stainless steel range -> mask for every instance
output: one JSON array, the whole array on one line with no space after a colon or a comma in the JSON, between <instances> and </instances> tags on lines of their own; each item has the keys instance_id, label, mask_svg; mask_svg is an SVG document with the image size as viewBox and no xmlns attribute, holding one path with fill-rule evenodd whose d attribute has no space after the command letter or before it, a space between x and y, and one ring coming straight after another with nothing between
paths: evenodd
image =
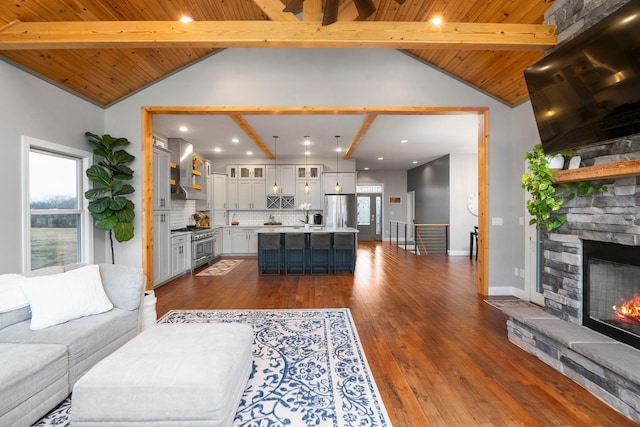
<instances>
[{"instance_id":1,"label":"stainless steel range","mask_svg":"<svg viewBox=\"0 0 640 427\"><path fill-rule=\"evenodd\" d=\"M215 256L216 235L214 230L209 228L191 227L184 228L172 231L192 231L191 238L192 245L191 252L192 256L191 269L193 270L205 264L209 264L214 260Z\"/></svg>"}]
</instances>

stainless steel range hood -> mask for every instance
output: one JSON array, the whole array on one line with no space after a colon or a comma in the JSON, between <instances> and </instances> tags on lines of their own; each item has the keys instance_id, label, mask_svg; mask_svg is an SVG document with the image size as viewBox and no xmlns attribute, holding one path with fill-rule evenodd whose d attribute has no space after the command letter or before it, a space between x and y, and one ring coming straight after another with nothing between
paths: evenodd
<instances>
[{"instance_id":1,"label":"stainless steel range hood","mask_svg":"<svg viewBox=\"0 0 640 427\"><path fill-rule=\"evenodd\" d=\"M205 192L193 187L193 156L194 152L192 144L180 138L169 138L169 149L171 152L171 159L176 165L178 173L178 179L175 185L171 185L171 196L173 199L196 200L205 200L206 196Z\"/></svg>"}]
</instances>

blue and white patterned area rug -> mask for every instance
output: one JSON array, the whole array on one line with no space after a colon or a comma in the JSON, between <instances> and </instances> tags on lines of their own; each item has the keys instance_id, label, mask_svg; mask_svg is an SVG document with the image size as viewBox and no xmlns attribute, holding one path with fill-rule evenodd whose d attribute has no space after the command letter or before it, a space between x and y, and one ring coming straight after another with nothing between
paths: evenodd
<instances>
[{"instance_id":1,"label":"blue and white patterned area rug","mask_svg":"<svg viewBox=\"0 0 640 427\"><path fill-rule=\"evenodd\" d=\"M391 423L369 368L350 313L349 309L315 309L311 310L187 311L171 311L160 319L158 323L187 323L238 322L252 324L254 331L253 356L253 370L234 421L236 427L286 426L345 427L365 426L370 427L390 427ZM36 426L65 426L69 424L69 411L72 403L68 399L40 422Z\"/></svg>"}]
</instances>

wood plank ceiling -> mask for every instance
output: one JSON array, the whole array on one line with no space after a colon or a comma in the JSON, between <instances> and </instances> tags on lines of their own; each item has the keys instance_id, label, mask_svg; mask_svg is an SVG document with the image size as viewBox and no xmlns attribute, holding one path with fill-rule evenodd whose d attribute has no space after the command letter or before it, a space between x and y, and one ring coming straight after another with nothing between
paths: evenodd
<instances>
[{"instance_id":1,"label":"wood plank ceiling","mask_svg":"<svg viewBox=\"0 0 640 427\"><path fill-rule=\"evenodd\" d=\"M98 105L108 106L146 86L214 52L215 48L198 45L177 45L170 47L111 46L90 48L79 47L58 49L3 49L0 41L0 56ZM288 0L149 0L132 2L128 0L1 0L0 5L0 39L4 29L10 29L15 20L25 23L81 21L177 21L183 15L191 16L196 21L261 21L278 20L297 21L287 12L281 12ZM471 48L435 48L431 46L427 49L412 48L405 51L494 96L509 105L515 105L527 99L528 95L522 73L525 68L541 59L544 54L539 50L524 49L504 50L475 50ZM426 23L437 15L446 23L542 24L544 11L552 4L553 0L461 0L405 1L402 5L393 0L373 0L377 10L365 20L400 23ZM341 0L337 23L358 20L352 0ZM305 21L319 15L322 0L306 0L303 17Z\"/></svg>"}]
</instances>

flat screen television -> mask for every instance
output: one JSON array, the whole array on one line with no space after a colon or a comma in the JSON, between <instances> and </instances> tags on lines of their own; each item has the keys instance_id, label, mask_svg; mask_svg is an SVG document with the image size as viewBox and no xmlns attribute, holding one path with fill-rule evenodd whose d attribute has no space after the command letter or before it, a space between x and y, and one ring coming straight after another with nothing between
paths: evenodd
<instances>
[{"instance_id":1,"label":"flat screen television","mask_svg":"<svg viewBox=\"0 0 640 427\"><path fill-rule=\"evenodd\" d=\"M542 60L525 70L524 74L544 152L551 153L632 135L640 133L640 0L632 0L620 9L577 37L560 46Z\"/></svg>"}]
</instances>

